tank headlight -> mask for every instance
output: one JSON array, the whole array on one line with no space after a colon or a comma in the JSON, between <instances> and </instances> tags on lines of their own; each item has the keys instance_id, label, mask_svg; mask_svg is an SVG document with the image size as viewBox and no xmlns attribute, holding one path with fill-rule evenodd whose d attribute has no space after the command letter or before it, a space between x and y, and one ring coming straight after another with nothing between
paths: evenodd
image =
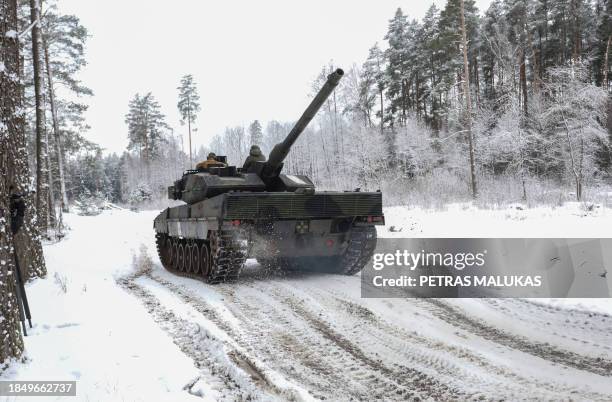
<instances>
[{"instance_id":1,"label":"tank headlight","mask_svg":"<svg viewBox=\"0 0 612 402\"><path fill-rule=\"evenodd\" d=\"M296 223L295 232L298 234L303 234L308 233L309 229L309 222L307 221L299 221Z\"/></svg>"}]
</instances>

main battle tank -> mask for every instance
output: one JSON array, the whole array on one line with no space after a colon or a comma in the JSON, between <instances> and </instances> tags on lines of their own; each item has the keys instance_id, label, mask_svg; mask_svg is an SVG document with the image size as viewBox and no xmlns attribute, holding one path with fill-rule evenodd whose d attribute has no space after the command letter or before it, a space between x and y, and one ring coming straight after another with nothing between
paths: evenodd
<instances>
[{"instance_id":1,"label":"main battle tank","mask_svg":"<svg viewBox=\"0 0 612 402\"><path fill-rule=\"evenodd\" d=\"M360 271L373 254L376 244L376 225L384 225L381 193L353 191L337 192L317 192L313 183L307 176L282 174L283 162L293 145L342 78L344 72L339 69L332 73L283 142L276 144L266 162L255 162L246 170L221 163L202 169L188 171L168 189L168 198L183 201L187 204L165 209L153 220L159 256L164 267L173 272L199 277L209 283L216 283L238 278L247 258L255 258L268 269L313 270L350 275ZM221 162L225 162L225 157L216 157Z\"/></svg>"}]
</instances>

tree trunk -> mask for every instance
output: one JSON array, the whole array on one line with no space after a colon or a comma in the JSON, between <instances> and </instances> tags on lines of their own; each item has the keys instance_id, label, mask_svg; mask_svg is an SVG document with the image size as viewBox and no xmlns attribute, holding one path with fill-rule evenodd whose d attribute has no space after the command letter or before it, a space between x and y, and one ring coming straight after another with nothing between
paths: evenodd
<instances>
[{"instance_id":1,"label":"tree trunk","mask_svg":"<svg viewBox=\"0 0 612 402\"><path fill-rule=\"evenodd\" d=\"M477 197L477 192L475 160L474 141L472 133L471 120L471 100L469 78L469 70L467 44L467 37L464 10L464 0L460 0L460 12L462 35L463 59L464 69L463 90L465 97L466 104L465 113L465 125L468 141L471 184L472 195L473 199Z\"/></svg>"},{"instance_id":2,"label":"tree trunk","mask_svg":"<svg viewBox=\"0 0 612 402\"><path fill-rule=\"evenodd\" d=\"M476 105L477 109L479 108L480 104L480 80L478 64L478 57L474 55L473 62L474 75L476 94Z\"/></svg>"},{"instance_id":3,"label":"tree trunk","mask_svg":"<svg viewBox=\"0 0 612 402\"><path fill-rule=\"evenodd\" d=\"M533 87L536 92L538 92L541 86L541 79L539 63L539 59L533 42L533 38L530 30L526 27L527 34L527 38L529 45L532 57L533 69Z\"/></svg>"},{"instance_id":4,"label":"tree trunk","mask_svg":"<svg viewBox=\"0 0 612 402\"><path fill-rule=\"evenodd\" d=\"M26 208L23 227L13 238L14 244L24 278L44 277L47 273L40 238L40 233L36 208L36 196L31 190L31 177L27 149L25 115L15 117L16 126L12 133L11 141L13 154L9 155L9 181L19 193L26 193ZM17 68L20 78L24 83L24 58L21 54L18 59ZM18 108L22 107L25 91L22 84L15 104Z\"/></svg>"},{"instance_id":5,"label":"tree trunk","mask_svg":"<svg viewBox=\"0 0 612 402\"><path fill-rule=\"evenodd\" d=\"M53 171L51 161L51 156L49 152L49 139L48 132L45 127L45 152L46 156L45 161L47 167L48 197L48 207L49 227L51 227L55 230L57 230L57 223L55 206L56 206L55 200Z\"/></svg>"},{"instance_id":6,"label":"tree trunk","mask_svg":"<svg viewBox=\"0 0 612 402\"><path fill-rule=\"evenodd\" d=\"M187 100L188 104L188 122L189 142L189 147L190 165L190 169L194 168L193 167L192 149L191 128L191 112L190 101L189 96Z\"/></svg>"},{"instance_id":7,"label":"tree trunk","mask_svg":"<svg viewBox=\"0 0 612 402\"><path fill-rule=\"evenodd\" d=\"M575 62L579 61L582 52L581 43L581 30L579 12L578 7L577 0L572 0L570 3L570 14L573 18L574 26L574 34L573 41L572 58Z\"/></svg>"},{"instance_id":8,"label":"tree trunk","mask_svg":"<svg viewBox=\"0 0 612 402\"><path fill-rule=\"evenodd\" d=\"M45 130L44 89L43 85L41 55L41 34L39 21L40 19L40 5L39 0L30 0L30 18L33 25L32 32L32 47L34 78L36 115L36 161L37 165L36 176L36 208L38 215L38 223L41 233L46 234L48 227L48 218L49 220L47 200L48 183L46 183L46 153Z\"/></svg>"},{"instance_id":9,"label":"tree trunk","mask_svg":"<svg viewBox=\"0 0 612 402\"><path fill-rule=\"evenodd\" d=\"M612 40L612 34L608 37L604 59L603 74L602 87L606 90L608 90L608 79L609 61L608 63L609 56L609 52Z\"/></svg>"},{"instance_id":10,"label":"tree trunk","mask_svg":"<svg viewBox=\"0 0 612 402\"><path fill-rule=\"evenodd\" d=\"M526 117L528 114L528 96L527 89L526 66L526 61L525 52L522 48L519 55L519 71L520 91L522 95L522 100L523 112Z\"/></svg>"},{"instance_id":11,"label":"tree trunk","mask_svg":"<svg viewBox=\"0 0 612 402\"><path fill-rule=\"evenodd\" d=\"M415 92L414 90L415 96L415 104L417 120L421 118L421 112L420 103L419 96L420 98L419 87L419 73L420 72L416 71L415 76Z\"/></svg>"},{"instance_id":12,"label":"tree trunk","mask_svg":"<svg viewBox=\"0 0 612 402\"><path fill-rule=\"evenodd\" d=\"M0 57L2 68L0 72L0 234L0 261L4 262L0 267L0 375L5 367L1 364L12 358L19 358L22 354L24 346L19 327L18 308L14 286L14 253L9 219L10 215L9 190L11 183L11 158L16 152L21 153L11 140L16 137L17 131L23 129L24 125L23 114L17 112L21 107L21 101L22 89L19 80L14 79L19 76L19 43L16 35L18 29L17 20L17 0L0 0ZM16 34L7 36L8 31Z\"/></svg>"},{"instance_id":13,"label":"tree trunk","mask_svg":"<svg viewBox=\"0 0 612 402\"><path fill-rule=\"evenodd\" d=\"M62 138L59 127L57 112L57 106L55 100L55 95L52 71L50 63L48 47L43 34L41 37L44 50L46 70L50 104L51 108L53 128L55 143L55 150L57 157L58 168L60 187L61 211L65 213L69 213L69 209L66 190L64 167L64 160Z\"/></svg>"},{"instance_id":14,"label":"tree trunk","mask_svg":"<svg viewBox=\"0 0 612 402\"><path fill-rule=\"evenodd\" d=\"M183 168L184 170L185 166L185 162L183 154L184 155L185 155L184 148L184 138L183 134L180 135L181 139L181 153L182 151L181 159L183 159L183 164L182 162ZM191 166L189 166L189 169L191 169Z\"/></svg>"},{"instance_id":15,"label":"tree trunk","mask_svg":"<svg viewBox=\"0 0 612 402\"><path fill-rule=\"evenodd\" d=\"M383 92L382 87L380 90L379 88L380 100L380 127L381 135L385 134L384 133L384 109L383 96Z\"/></svg>"},{"instance_id":16,"label":"tree trunk","mask_svg":"<svg viewBox=\"0 0 612 402\"><path fill-rule=\"evenodd\" d=\"M539 62L540 70L540 76L543 77L545 76L547 66L545 57L548 50L549 39L548 34L548 23L549 19L548 4L548 0L542 0L543 13L543 17L544 24L543 22L544 36L544 41L543 43L540 35L540 64Z\"/></svg>"}]
</instances>

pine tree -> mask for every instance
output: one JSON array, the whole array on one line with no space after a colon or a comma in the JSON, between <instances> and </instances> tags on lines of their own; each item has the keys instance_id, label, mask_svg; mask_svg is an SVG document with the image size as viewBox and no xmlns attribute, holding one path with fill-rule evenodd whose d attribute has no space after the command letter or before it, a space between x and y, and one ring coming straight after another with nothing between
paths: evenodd
<instances>
[{"instance_id":1,"label":"pine tree","mask_svg":"<svg viewBox=\"0 0 612 402\"><path fill-rule=\"evenodd\" d=\"M52 120L54 152L59 182L59 195L62 212L68 212L69 209L64 168L66 158L64 147L66 127L63 123L70 121L65 118L68 113L62 106L66 104L58 98L55 83L60 84L78 97L93 95L92 91L81 83L76 75L85 64L84 49L88 34L87 29L81 25L79 19L72 15L63 15L59 13L56 6L52 4L44 11L42 19L42 45L44 52L45 69L47 80L47 91ZM53 191L53 185L51 185L51 194Z\"/></svg>"},{"instance_id":2,"label":"pine tree","mask_svg":"<svg viewBox=\"0 0 612 402\"><path fill-rule=\"evenodd\" d=\"M248 130L250 138L251 144L254 145L262 145L263 139L263 134L262 127L258 120L254 120L250 125Z\"/></svg>"},{"instance_id":3,"label":"pine tree","mask_svg":"<svg viewBox=\"0 0 612 402\"><path fill-rule=\"evenodd\" d=\"M377 112L379 119L379 126L382 135L384 128L384 98L385 80L384 71L385 65L384 54L377 42L369 51L368 57L362 67L362 74L363 78L361 82L360 95L361 103L364 109L369 111L374 108L375 100L373 95L375 95L379 102L379 111Z\"/></svg>"},{"instance_id":4,"label":"pine tree","mask_svg":"<svg viewBox=\"0 0 612 402\"><path fill-rule=\"evenodd\" d=\"M33 24L31 32L32 36L32 60L34 75L36 126L36 208L38 215L38 223L41 232L46 235L50 219L50 214L53 212L48 204L48 190L49 192L47 157L48 152L46 139L45 110L45 97L43 71L40 20L41 11L40 6L40 0L30 0L30 22Z\"/></svg>"},{"instance_id":5,"label":"pine tree","mask_svg":"<svg viewBox=\"0 0 612 402\"><path fill-rule=\"evenodd\" d=\"M193 166L192 147L191 125L197 118L197 113L201 110L199 102L200 99L192 75L185 75L181 80L180 85L177 89L179 90L179 100L177 106L180 112L182 125L183 124L187 123L189 136L189 154L191 166Z\"/></svg>"},{"instance_id":6,"label":"pine tree","mask_svg":"<svg viewBox=\"0 0 612 402\"><path fill-rule=\"evenodd\" d=\"M510 27L509 34L509 41L514 44L518 50L516 63L519 67L519 97L522 103L524 115L527 116L529 108L527 74L527 54L529 46L526 27L528 24L528 12L526 0L506 0L506 18L509 22Z\"/></svg>"},{"instance_id":7,"label":"pine tree","mask_svg":"<svg viewBox=\"0 0 612 402\"><path fill-rule=\"evenodd\" d=\"M508 40L508 30L503 8L500 0L494 0L486 11L481 23L481 34L482 38L480 47L481 65L484 83L483 95L490 105L494 108L499 94L498 90L503 90L503 82L507 67L511 63L510 59L512 51L510 50Z\"/></svg>"},{"instance_id":8,"label":"pine tree","mask_svg":"<svg viewBox=\"0 0 612 402\"><path fill-rule=\"evenodd\" d=\"M10 188L14 183L15 165L16 161L26 167L25 150L18 150L15 140L23 135L24 123L24 111L21 103L22 86L19 78L20 72L20 65L16 0L0 0L0 234L0 319L0 373L4 370L3 363L12 358L18 358L22 354L24 346L19 327L17 302L15 294L14 282L14 251L9 217L10 213L9 199L10 195ZM19 160L13 160L16 156Z\"/></svg>"},{"instance_id":9,"label":"pine tree","mask_svg":"<svg viewBox=\"0 0 612 402\"><path fill-rule=\"evenodd\" d=\"M454 86L457 90L458 97L463 97L463 88L462 84L463 80L464 68L463 53L461 47L463 32L461 25L461 16L464 15L466 40L468 45L467 50L467 55L468 61L472 60L476 57L478 44L477 38L478 32L478 11L473 0L464 1L463 5L464 13L461 13L461 0L448 0L446 6L440 13L439 23L440 37L439 43L441 56L439 72L441 76L440 90L447 95L445 101L444 98L441 105L445 115L450 108L452 100L449 96Z\"/></svg>"},{"instance_id":10,"label":"pine tree","mask_svg":"<svg viewBox=\"0 0 612 402\"><path fill-rule=\"evenodd\" d=\"M411 24L400 8L398 8L393 19L389 21L388 31L385 38L388 42L388 48L385 53L388 62L387 67L387 95L390 100L388 119L392 127L396 122L401 126L405 123L408 111L409 81L411 78L411 66L412 61L409 56L409 47L413 38L409 36L413 33Z\"/></svg>"},{"instance_id":11,"label":"pine tree","mask_svg":"<svg viewBox=\"0 0 612 402\"><path fill-rule=\"evenodd\" d=\"M147 165L160 154L160 146L165 140L165 131L170 128L165 121L165 117L161 112L161 107L150 92L143 96L136 94L129 104L129 110L126 116L125 121L128 126L128 138L129 140L128 149L138 151L140 159Z\"/></svg>"},{"instance_id":12,"label":"pine tree","mask_svg":"<svg viewBox=\"0 0 612 402\"><path fill-rule=\"evenodd\" d=\"M597 83L608 90L609 86L612 64L610 61L612 50L612 0L598 0L596 5L595 14L595 19L597 24L596 33L596 41L593 64L594 75Z\"/></svg>"},{"instance_id":13,"label":"pine tree","mask_svg":"<svg viewBox=\"0 0 612 402\"><path fill-rule=\"evenodd\" d=\"M439 90L439 86L441 79L438 71L440 60L440 49L439 10L433 3L424 16L421 27L417 33L418 59L418 68L422 73L422 83L421 94L423 106L424 120L437 132L441 126L441 113L440 109L441 99L441 94Z\"/></svg>"}]
</instances>

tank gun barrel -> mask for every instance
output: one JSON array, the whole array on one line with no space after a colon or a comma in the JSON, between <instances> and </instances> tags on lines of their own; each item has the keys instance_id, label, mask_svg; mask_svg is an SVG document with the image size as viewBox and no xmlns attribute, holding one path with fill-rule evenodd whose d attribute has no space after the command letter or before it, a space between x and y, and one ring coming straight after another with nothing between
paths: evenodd
<instances>
[{"instance_id":1,"label":"tank gun barrel","mask_svg":"<svg viewBox=\"0 0 612 402\"><path fill-rule=\"evenodd\" d=\"M285 139L280 143L276 144L269 156L264 173L267 176L273 175L277 171L288 154L292 146L314 117L320 108L334 90L344 73L342 69L337 69L329 75L324 85L311 102Z\"/></svg>"}]
</instances>

